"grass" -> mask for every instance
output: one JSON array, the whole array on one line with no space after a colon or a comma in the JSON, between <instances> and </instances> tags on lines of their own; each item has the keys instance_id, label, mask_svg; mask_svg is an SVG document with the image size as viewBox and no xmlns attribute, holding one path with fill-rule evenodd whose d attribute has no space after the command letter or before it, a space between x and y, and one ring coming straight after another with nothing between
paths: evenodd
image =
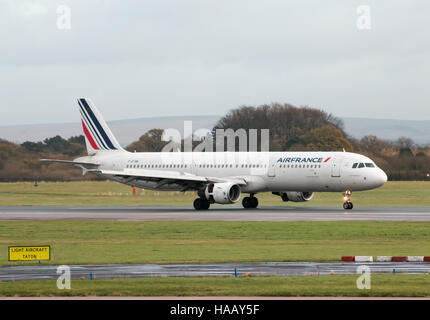
<instances>
[{"instance_id":1,"label":"grass","mask_svg":"<svg viewBox=\"0 0 430 320\"><path fill-rule=\"evenodd\" d=\"M133 196L131 187L113 182L107 181L103 182L40 182L38 187L34 187L33 183L26 182L14 183L0 183L0 206L187 206L191 207L196 195L192 192L160 192L145 190L138 190L137 195ZM363 206L430 206L430 182L423 181L389 182L382 187L374 190L353 193L352 200L356 205ZM311 201L304 203L283 203L279 196L275 196L270 193L264 193L257 195L261 206L341 206L343 196L339 193L316 193ZM241 205L239 200L235 205Z\"/></svg>"},{"instance_id":2,"label":"grass","mask_svg":"<svg viewBox=\"0 0 430 320\"><path fill-rule=\"evenodd\" d=\"M372 222L350 221L310 222L241 222L161 221L83 221L67 220L49 221L0 221L0 265L26 265L30 262L7 262L7 245L51 245L52 257L50 264L89 264L112 263L190 263L244 261L337 261L343 255L430 255L430 222Z\"/></svg>"},{"instance_id":3,"label":"grass","mask_svg":"<svg viewBox=\"0 0 430 320\"><path fill-rule=\"evenodd\" d=\"M360 297L371 296L377 297L396 296L411 296L415 297L430 296L430 275L410 275L372 274L371 279L371 290L359 290L356 286L357 275L302 276L276 277L243 277L235 278L231 277L195 278L155 278L96 280L71 280L71 290L59 290L56 286L56 280L44 280L5 282L0 282L0 296L356 296Z\"/></svg>"},{"instance_id":4,"label":"grass","mask_svg":"<svg viewBox=\"0 0 430 320\"><path fill-rule=\"evenodd\" d=\"M186 263L242 261L328 261L339 260L342 255L430 255L430 222L379 222L347 221L319 222L278 222L120 221L0 221L0 265L27 265L31 262L7 262L7 245L52 245L52 259L48 264L155 263ZM372 278L372 290L358 290L355 285L356 275L311 276L301 277L201 278L163 278L98 280L93 281L72 280L72 291L59 291L53 280L34 281L0 282L0 296L91 295L164 295L185 296L192 295L215 296L220 295L297 296L430 296L430 275L390 275L374 274ZM32 183L0 183L0 206L190 206L195 197L193 193L140 191L134 197L129 187L111 182L40 183L36 189ZM352 199L355 204L361 206L430 206L430 182L390 182L381 188L371 191L354 193ZM260 205L327 206L339 206L342 200L339 193L317 193L312 201L305 203L283 203L279 197L267 193L259 195Z\"/></svg>"}]
</instances>

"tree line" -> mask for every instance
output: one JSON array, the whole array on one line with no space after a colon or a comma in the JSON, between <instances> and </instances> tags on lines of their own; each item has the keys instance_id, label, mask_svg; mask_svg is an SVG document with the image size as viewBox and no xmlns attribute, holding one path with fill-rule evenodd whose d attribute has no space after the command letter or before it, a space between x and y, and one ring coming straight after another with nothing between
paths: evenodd
<instances>
[{"instance_id":1,"label":"tree line","mask_svg":"<svg viewBox=\"0 0 430 320\"><path fill-rule=\"evenodd\" d=\"M242 106L230 111L215 124L210 138L215 144L217 129L243 129L249 133L250 129L269 129L269 143L270 151L349 151L363 154L374 160L387 174L390 180L424 180L429 179L430 167L430 146L418 146L410 138L402 137L395 141L387 141L371 135L356 139L345 133L342 120L322 110L308 107L296 107L289 104L274 103L269 105L253 106ZM86 155L85 137L81 135L67 139L57 136L38 142L27 141L21 144L16 144L0 139L0 181L27 181L35 180L62 181L100 179L93 175L82 176L80 169L59 164L50 164L40 163L39 158L52 158L71 159ZM160 152L168 142L162 141L163 129L154 128L145 133L137 140L127 146L126 150L133 152ZM202 140L194 139L193 146L200 144ZM237 151L240 144L237 140L235 146ZM181 144L183 151L184 139ZM260 135L256 141L260 142Z\"/></svg>"}]
</instances>

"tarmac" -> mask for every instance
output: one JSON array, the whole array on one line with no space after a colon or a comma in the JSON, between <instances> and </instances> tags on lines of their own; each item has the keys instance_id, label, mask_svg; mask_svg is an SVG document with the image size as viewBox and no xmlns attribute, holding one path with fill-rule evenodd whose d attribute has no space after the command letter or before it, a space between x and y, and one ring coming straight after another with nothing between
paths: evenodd
<instances>
[{"instance_id":1,"label":"tarmac","mask_svg":"<svg viewBox=\"0 0 430 320\"><path fill-rule=\"evenodd\" d=\"M72 219L79 220L130 220L155 221L159 220L178 221L351 221L355 220L368 221L430 221L430 207L363 207L357 206L350 210L345 210L341 207L297 207L293 206L271 207L260 207L256 209L245 209L241 207L227 206L217 206L205 211L197 211L190 207L0 207L0 220L68 220Z\"/></svg>"},{"instance_id":2,"label":"tarmac","mask_svg":"<svg viewBox=\"0 0 430 320\"><path fill-rule=\"evenodd\" d=\"M365 265L369 267L371 273L392 273L425 274L430 273L430 263L420 262L415 263L405 262L396 263L390 262L374 262L368 263L346 262L254 262L250 263L213 263L191 264L115 264L93 265L70 265L71 279L92 279L131 278L166 277L191 277L238 276L301 276L314 275L353 274L362 273L358 270L359 266ZM38 280L58 279L57 266L53 265L36 265L34 266L9 266L0 268L0 281Z\"/></svg>"}]
</instances>

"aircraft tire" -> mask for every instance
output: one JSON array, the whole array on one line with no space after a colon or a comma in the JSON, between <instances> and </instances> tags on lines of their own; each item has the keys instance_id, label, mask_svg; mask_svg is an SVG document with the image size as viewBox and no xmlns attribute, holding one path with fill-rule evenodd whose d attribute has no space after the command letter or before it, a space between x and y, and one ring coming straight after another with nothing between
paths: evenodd
<instances>
[{"instance_id":1,"label":"aircraft tire","mask_svg":"<svg viewBox=\"0 0 430 320\"><path fill-rule=\"evenodd\" d=\"M258 199L255 197L245 197L244 199L243 197L242 203L243 207L248 209L249 208L256 208L258 205Z\"/></svg>"},{"instance_id":2,"label":"aircraft tire","mask_svg":"<svg viewBox=\"0 0 430 320\"><path fill-rule=\"evenodd\" d=\"M208 210L210 206L210 202L206 199L202 199L203 207L204 210Z\"/></svg>"},{"instance_id":3,"label":"aircraft tire","mask_svg":"<svg viewBox=\"0 0 430 320\"><path fill-rule=\"evenodd\" d=\"M242 206L247 209L247 208L251 208L251 198L249 197L244 197L242 201Z\"/></svg>"},{"instance_id":4,"label":"aircraft tire","mask_svg":"<svg viewBox=\"0 0 430 320\"><path fill-rule=\"evenodd\" d=\"M193 205L196 211L197 210L205 210L209 209L210 205L209 201L205 199L200 198L196 198L198 199L195 199Z\"/></svg>"},{"instance_id":5,"label":"aircraft tire","mask_svg":"<svg viewBox=\"0 0 430 320\"><path fill-rule=\"evenodd\" d=\"M251 204L251 208L257 208L259 203L258 204L258 199L255 197L251 197L250 200Z\"/></svg>"},{"instance_id":6,"label":"aircraft tire","mask_svg":"<svg viewBox=\"0 0 430 320\"><path fill-rule=\"evenodd\" d=\"M354 207L353 206L352 202L346 201L348 202L344 202L343 204L343 208L346 210L350 210Z\"/></svg>"}]
</instances>

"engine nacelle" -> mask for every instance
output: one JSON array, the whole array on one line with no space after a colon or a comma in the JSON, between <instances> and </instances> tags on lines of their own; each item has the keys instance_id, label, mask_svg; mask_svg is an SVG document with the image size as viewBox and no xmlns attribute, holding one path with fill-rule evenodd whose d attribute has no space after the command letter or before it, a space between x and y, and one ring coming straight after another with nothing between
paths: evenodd
<instances>
[{"instance_id":1,"label":"engine nacelle","mask_svg":"<svg viewBox=\"0 0 430 320\"><path fill-rule=\"evenodd\" d=\"M208 184L204 191L204 197L212 203L229 204L237 202L240 198L241 194L241 190L238 184L231 183L227 182L225 183L214 183Z\"/></svg>"},{"instance_id":2,"label":"engine nacelle","mask_svg":"<svg viewBox=\"0 0 430 320\"><path fill-rule=\"evenodd\" d=\"M312 199L314 194L313 192L280 192L279 194L281 197L283 201L302 202L308 201Z\"/></svg>"}]
</instances>

